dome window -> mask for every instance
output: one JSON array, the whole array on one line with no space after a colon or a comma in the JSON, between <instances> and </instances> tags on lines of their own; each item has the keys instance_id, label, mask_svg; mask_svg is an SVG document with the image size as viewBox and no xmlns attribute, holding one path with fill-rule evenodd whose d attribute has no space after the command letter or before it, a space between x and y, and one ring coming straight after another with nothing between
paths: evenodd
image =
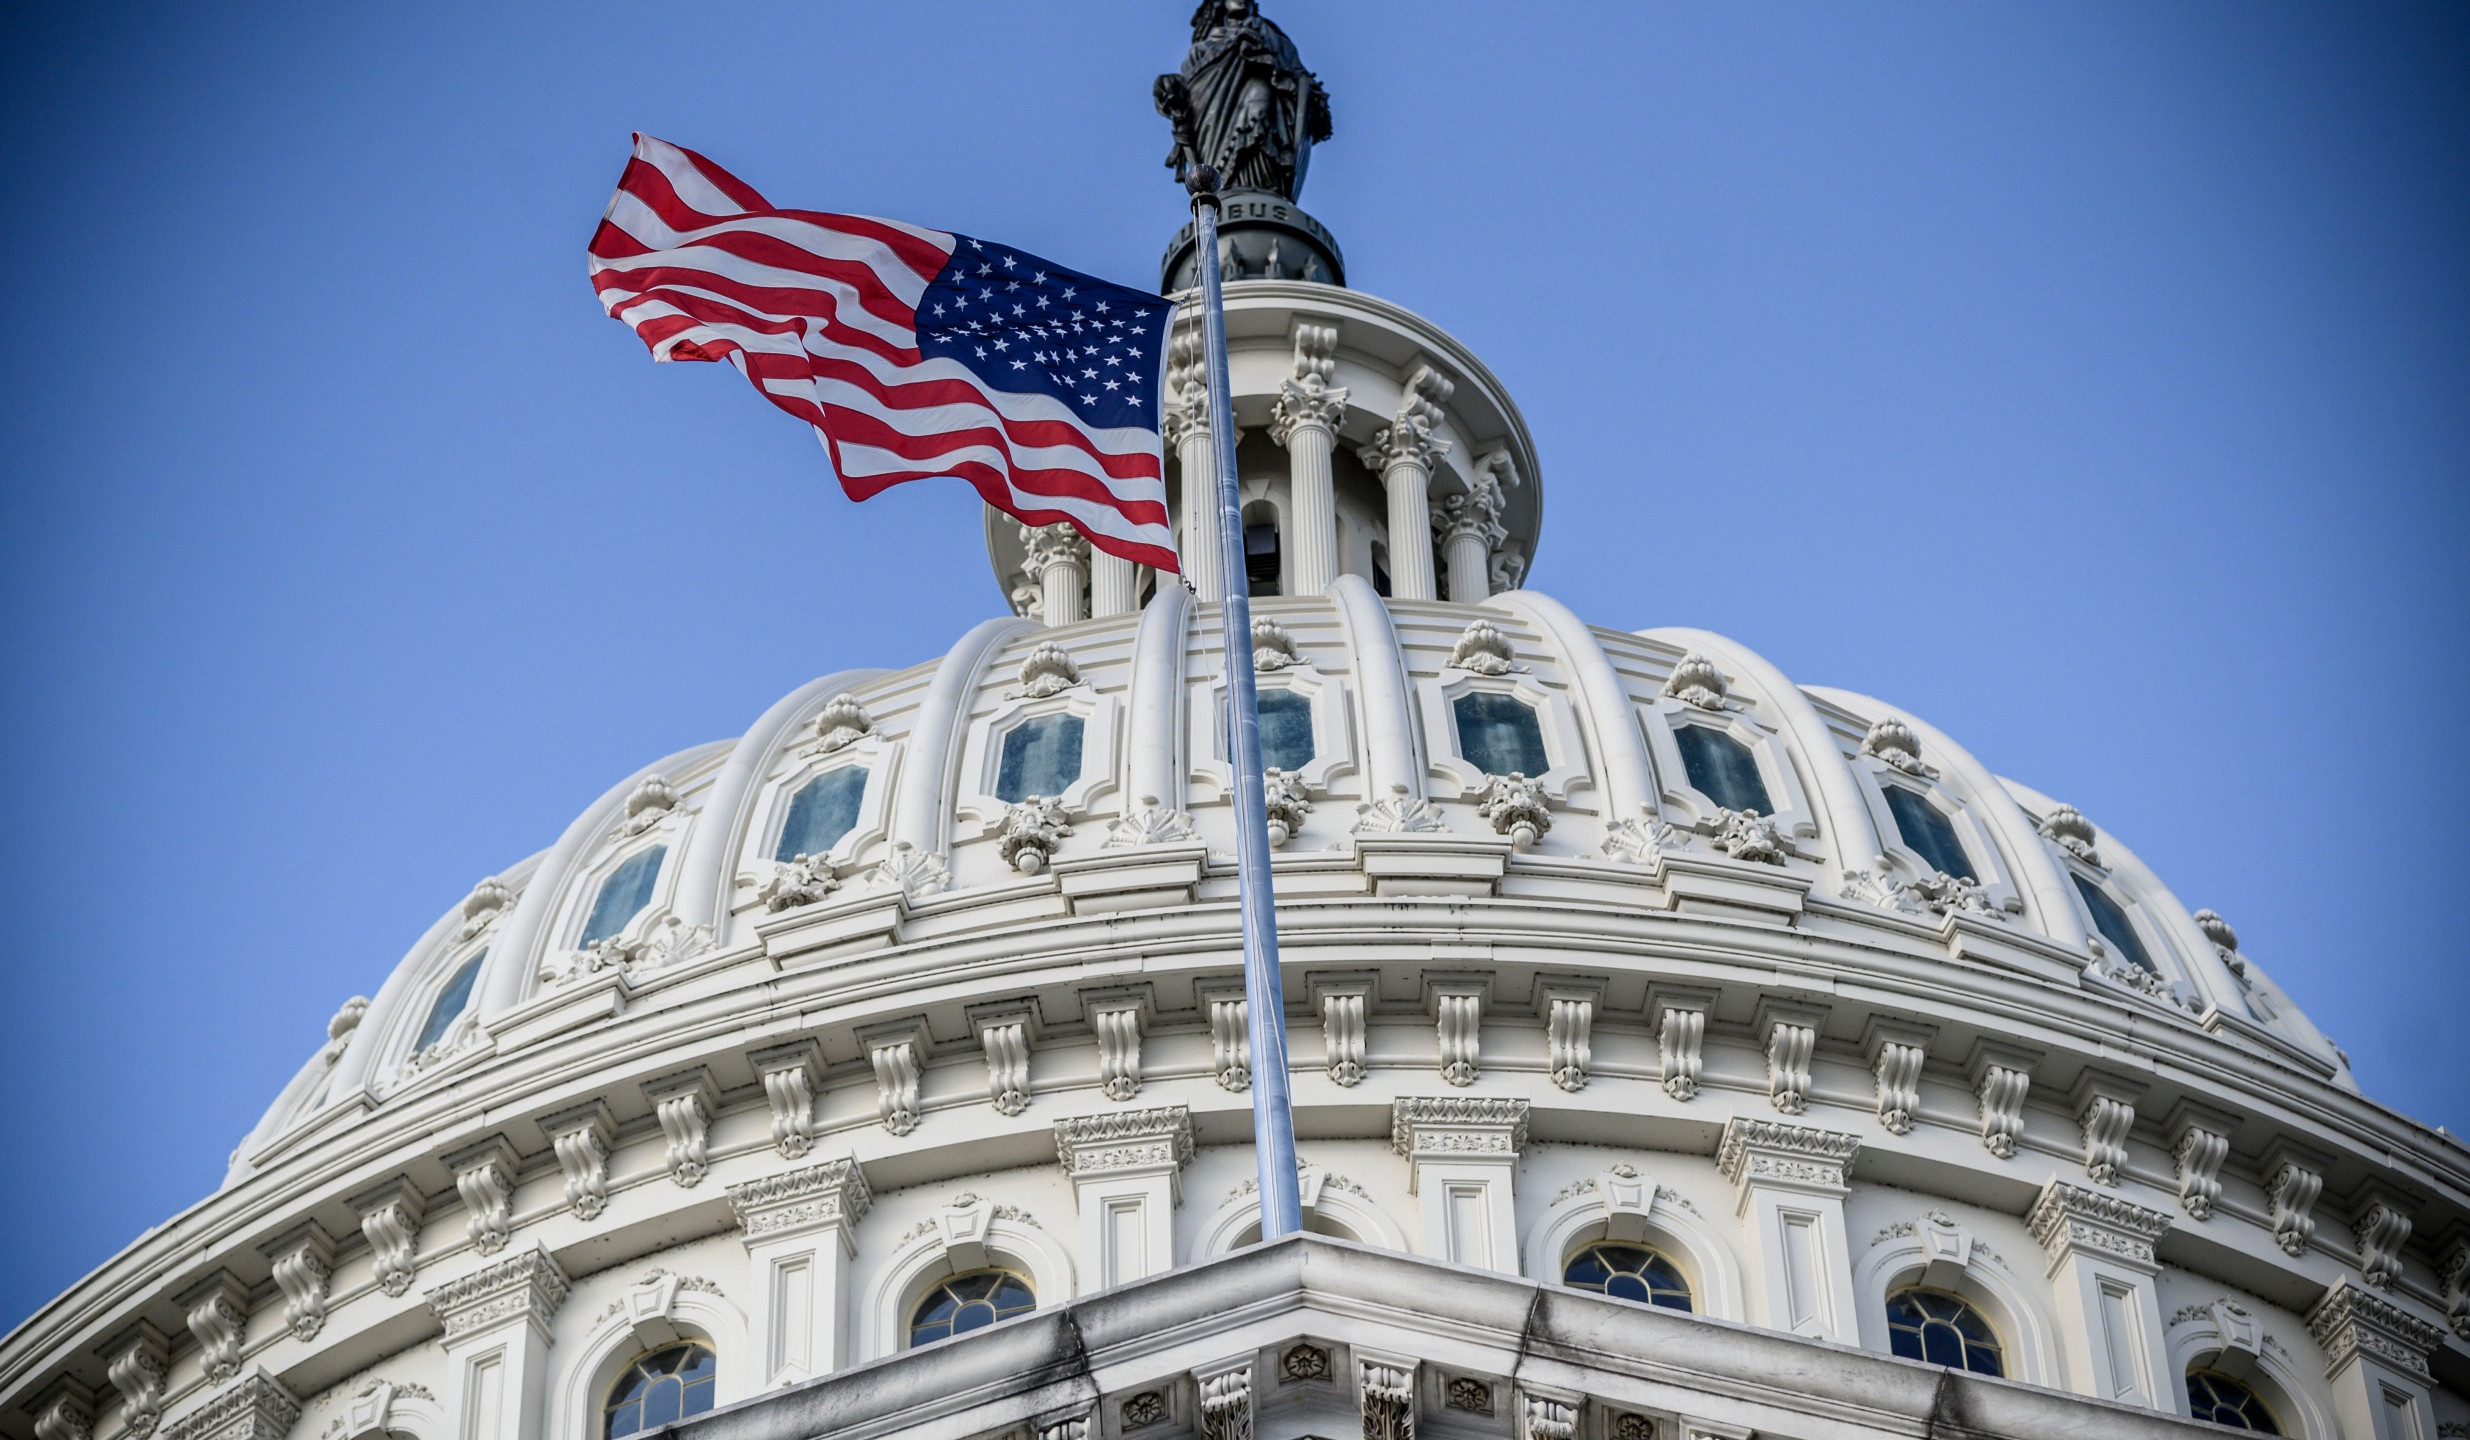
<instances>
[{"instance_id":1,"label":"dome window","mask_svg":"<svg viewBox=\"0 0 2470 1440\"><path fill-rule=\"evenodd\" d=\"M1773 815L1774 809L1751 749L1730 734L1704 725L1679 725L1672 730L1675 743L1680 752L1689 783L1721 808L1742 812L1755 811L1762 815Z\"/></svg>"},{"instance_id":2,"label":"dome window","mask_svg":"<svg viewBox=\"0 0 2470 1440\"><path fill-rule=\"evenodd\" d=\"M919 1304L911 1321L910 1344L915 1347L966 1333L1033 1310L1037 1300L1027 1279L1005 1270L983 1270L957 1275L936 1285Z\"/></svg>"},{"instance_id":3,"label":"dome window","mask_svg":"<svg viewBox=\"0 0 2470 1440\"><path fill-rule=\"evenodd\" d=\"M1585 1247L1572 1255L1564 1269L1563 1283L1569 1287L1687 1313L1693 1310L1690 1285L1670 1259L1655 1250L1630 1245L1596 1244Z\"/></svg>"},{"instance_id":4,"label":"dome window","mask_svg":"<svg viewBox=\"0 0 2470 1440\"><path fill-rule=\"evenodd\" d=\"M1948 817L1921 794L1899 785L1886 785L1883 792L1903 844L1918 854L1932 870L1962 879L1979 880Z\"/></svg>"},{"instance_id":5,"label":"dome window","mask_svg":"<svg viewBox=\"0 0 2470 1440\"><path fill-rule=\"evenodd\" d=\"M2003 1376L2003 1355L1996 1335L1979 1311L1966 1300L1946 1292L1915 1288L1890 1296L1886 1305L1892 1352L1901 1357L1996 1377Z\"/></svg>"},{"instance_id":6,"label":"dome window","mask_svg":"<svg viewBox=\"0 0 2470 1440\"><path fill-rule=\"evenodd\" d=\"M1026 719L1002 735L995 796L1010 805L1032 797L1058 798L1081 777L1085 722L1079 715L1051 714Z\"/></svg>"},{"instance_id":7,"label":"dome window","mask_svg":"<svg viewBox=\"0 0 2470 1440\"><path fill-rule=\"evenodd\" d=\"M2286 1434L2255 1390L2243 1382L2221 1373L2192 1368L2186 1375L2186 1391L2193 1418L2234 1429L2270 1435Z\"/></svg>"},{"instance_id":8,"label":"dome window","mask_svg":"<svg viewBox=\"0 0 2470 1440\"><path fill-rule=\"evenodd\" d=\"M604 1403L603 1440L618 1440L712 1410L715 1402L716 1355L709 1346L691 1341L647 1354L630 1363L612 1385Z\"/></svg>"},{"instance_id":9,"label":"dome window","mask_svg":"<svg viewBox=\"0 0 2470 1440\"><path fill-rule=\"evenodd\" d=\"M2125 910L2097 885L2078 874L2070 874L2093 919L2099 934L2126 960L2145 972L2158 974L2158 968L2137 935Z\"/></svg>"},{"instance_id":10,"label":"dome window","mask_svg":"<svg viewBox=\"0 0 2470 1440\"><path fill-rule=\"evenodd\" d=\"M666 846L655 846L634 854L616 868L601 885L578 943L586 946L619 934L649 903L666 851Z\"/></svg>"},{"instance_id":11,"label":"dome window","mask_svg":"<svg viewBox=\"0 0 2470 1440\"><path fill-rule=\"evenodd\" d=\"M818 856L826 854L855 827L868 772L861 766L842 766L810 781L793 796L774 858L784 864L801 855Z\"/></svg>"},{"instance_id":12,"label":"dome window","mask_svg":"<svg viewBox=\"0 0 2470 1440\"><path fill-rule=\"evenodd\" d=\"M1536 709L1511 695L1477 691L1459 695L1452 701L1461 757L1488 775L1542 776L1551 769Z\"/></svg>"},{"instance_id":13,"label":"dome window","mask_svg":"<svg viewBox=\"0 0 2470 1440\"><path fill-rule=\"evenodd\" d=\"M469 1006L479 970L486 955L486 950L473 954L459 966L438 994L413 1046L414 1053L425 1051L442 1039Z\"/></svg>"},{"instance_id":14,"label":"dome window","mask_svg":"<svg viewBox=\"0 0 2470 1440\"><path fill-rule=\"evenodd\" d=\"M1291 773L1300 771L1315 758L1311 697L1299 691L1284 689L1262 689L1256 694L1263 766Z\"/></svg>"}]
</instances>

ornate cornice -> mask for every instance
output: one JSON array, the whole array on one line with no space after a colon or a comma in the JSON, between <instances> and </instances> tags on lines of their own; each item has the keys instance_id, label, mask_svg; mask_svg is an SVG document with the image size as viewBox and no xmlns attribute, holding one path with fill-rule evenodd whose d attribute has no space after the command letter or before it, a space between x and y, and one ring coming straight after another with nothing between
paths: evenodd
<instances>
[{"instance_id":1,"label":"ornate cornice","mask_svg":"<svg viewBox=\"0 0 2470 1440\"><path fill-rule=\"evenodd\" d=\"M2336 1282L2308 1315L2307 1325L2327 1357L2327 1378L2336 1377L2363 1353L2424 1382L2430 1382L2429 1358L2443 1341L2443 1328L2408 1313L2386 1299L2359 1288L2345 1278Z\"/></svg>"},{"instance_id":2,"label":"ornate cornice","mask_svg":"<svg viewBox=\"0 0 2470 1440\"><path fill-rule=\"evenodd\" d=\"M544 1247L537 1247L424 1292L424 1297L442 1326L448 1342L521 1317L545 1330L570 1289L566 1275Z\"/></svg>"},{"instance_id":3,"label":"ornate cornice","mask_svg":"<svg viewBox=\"0 0 2470 1440\"><path fill-rule=\"evenodd\" d=\"M1191 1158L1195 1145L1187 1106L1175 1105L1059 1118L1054 1127L1058 1156L1067 1173L1075 1179L1098 1174L1148 1170L1177 1171Z\"/></svg>"},{"instance_id":4,"label":"ornate cornice","mask_svg":"<svg viewBox=\"0 0 2470 1440\"><path fill-rule=\"evenodd\" d=\"M845 1156L728 1187L729 1202L748 1239L834 1224L849 1226L863 1218L871 1207L871 1191L856 1160Z\"/></svg>"},{"instance_id":5,"label":"ornate cornice","mask_svg":"<svg viewBox=\"0 0 2470 1440\"><path fill-rule=\"evenodd\" d=\"M1823 1188L1840 1192L1846 1188L1849 1170L1861 1145L1856 1135L1750 1117L1734 1116L1728 1120L1719 1143L1718 1164L1722 1177L1740 1189L1761 1185Z\"/></svg>"},{"instance_id":6,"label":"ornate cornice","mask_svg":"<svg viewBox=\"0 0 2470 1440\"><path fill-rule=\"evenodd\" d=\"M2047 1183L2026 1216L2030 1233L2047 1253L2051 1271L2078 1249L2093 1251L2106 1258L2148 1268L2156 1265L2154 1243L2172 1227L2170 1215L2140 1206L2112 1195L2052 1179Z\"/></svg>"},{"instance_id":7,"label":"ornate cornice","mask_svg":"<svg viewBox=\"0 0 2470 1440\"><path fill-rule=\"evenodd\" d=\"M301 1402L274 1376L261 1367L208 1401L205 1405L163 1428L164 1440L282 1440L301 1414Z\"/></svg>"},{"instance_id":8,"label":"ornate cornice","mask_svg":"<svg viewBox=\"0 0 2470 1440\"><path fill-rule=\"evenodd\" d=\"M1527 1145L1530 1105L1525 1099L1472 1095L1399 1097L1393 1104L1392 1144L1395 1152L1410 1159L1476 1156L1506 1156L1514 1159Z\"/></svg>"}]
</instances>

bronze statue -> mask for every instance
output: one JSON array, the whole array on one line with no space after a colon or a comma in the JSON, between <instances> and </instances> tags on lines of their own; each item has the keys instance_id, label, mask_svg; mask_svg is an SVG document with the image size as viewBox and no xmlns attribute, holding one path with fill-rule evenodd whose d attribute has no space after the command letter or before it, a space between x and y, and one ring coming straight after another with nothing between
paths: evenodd
<instances>
[{"instance_id":1,"label":"bronze statue","mask_svg":"<svg viewBox=\"0 0 2470 1440\"><path fill-rule=\"evenodd\" d=\"M1159 76L1154 87L1155 106L1174 126L1174 147L1166 161L1180 183L1201 163L1216 167L1224 189L1268 191L1296 201L1305 176L1311 146L1333 134L1327 95L1319 81L1303 66L1293 43L1248 0L1202 0L1192 19L1193 42L1179 73Z\"/></svg>"}]
</instances>

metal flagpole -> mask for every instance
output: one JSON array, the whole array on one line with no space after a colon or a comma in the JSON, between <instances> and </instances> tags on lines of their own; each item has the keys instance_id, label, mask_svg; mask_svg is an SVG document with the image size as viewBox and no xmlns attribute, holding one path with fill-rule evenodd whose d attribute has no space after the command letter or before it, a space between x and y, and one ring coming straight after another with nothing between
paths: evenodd
<instances>
[{"instance_id":1,"label":"metal flagpole","mask_svg":"<svg viewBox=\"0 0 2470 1440\"><path fill-rule=\"evenodd\" d=\"M1224 594L1222 612L1230 758L1234 766L1239 889L1258 1177L1264 1241L1300 1231L1301 1221L1286 1047L1283 994L1276 935L1246 573L1218 258L1219 177L1212 167L1197 166L1189 178L1197 227L1195 256L1202 280L1202 318Z\"/></svg>"}]
</instances>

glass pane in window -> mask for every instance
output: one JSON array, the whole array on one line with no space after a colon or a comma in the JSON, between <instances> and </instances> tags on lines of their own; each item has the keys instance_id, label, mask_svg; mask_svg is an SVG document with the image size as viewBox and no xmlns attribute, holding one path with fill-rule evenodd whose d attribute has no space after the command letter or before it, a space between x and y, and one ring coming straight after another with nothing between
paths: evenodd
<instances>
[{"instance_id":1,"label":"glass pane in window","mask_svg":"<svg viewBox=\"0 0 2470 1440\"><path fill-rule=\"evenodd\" d=\"M989 1270L957 1275L938 1284L923 1298L913 1313L910 1343L915 1346L975 1330L1033 1309L1036 1303L1032 1289L1024 1279L1008 1272Z\"/></svg>"},{"instance_id":2,"label":"glass pane in window","mask_svg":"<svg viewBox=\"0 0 2470 1440\"><path fill-rule=\"evenodd\" d=\"M1673 733L1690 784L1721 807L1737 811L1754 810L1771 817L1774 811L1751 749L1728 733L1700 725L1681 725Z\"/></svg>"},{"instance_id":3,"label":"glass pane in window","mask_svg":"<svg viewBox=\"0 0 2470 1440\"><path fill-rule=\"evenodd\" d=\"M2185 1379L2191 1414L2195 1419L2255 1433L2280 1435L2284 1433L2257 1393L2243 1382L2215 1372L2191 1370Z\"/></svg>"},{"instance_id":4,"label":"glass pane in window","mask_svg":"<svg viewBox=\"0 0 2470 1440\"><path fill-rule=\"evenodd\" d=\"M1257 694L1260 740L1263 765L1288 772L1300 771L1315 757L1311 698L1300 692L1281 689L1262 689Z\"/></svg>"},{"instance_id":5,"label":"glass pane in window","mask_svg":"<svg viewBox=\"0 0 2470 1440\"><path fill-rule=\"evenodd\" d=\"M865 767L845 766L815 778L799 790L792 800L775 857L784 863L800 855L823 855L854 827L867 776Z\"/></svg>"},{"instance_id":6,"label":"glass pane in window","mask_svg":"<svg viewBox=\"0 0 2470 1440\"><path fill-rule=\"evenodd\" d=\"M2071 872L2071 877L2092 915L2100 935L2125 959L2143 970L2158 974L2158 969L2138 937L2126 911L2097 885Z\"/></svg>"},{"instance_id":7,"label":"glass pane in window","mask_svg":"<svg viewBox=\"0 0 2470 1440\"><path fill-rule=\"evenodd\" d=\"M1079 715L1059 714L1031 718L1008 730L1002 738L996 796L1010 804L1032 797L1057 798L1081 776L1084 723Z\"/></svg>"},{"instance_id":8,"label":"glass pane in window","mask_svg":"<svg viewBox=\"0 0 2470 1440\"><path fill-rule=\"evenodd\" d=\"M486 951L473 955L459 966L435 1000L414 1045L415 1052L427 1049L443 1037L468 1006Z\"/></svg>"},{"instance_id":9,"label":"glass pane in window","mask_svg":"<svg viewBox=\"0 0 2470 1440\"><path fill-rule=\"evenodd\" d=\"M1687 1312L1692 1310L1689 1285L1676 1266L1665 1255L1645 1247L1596 1243L1574 1254L1565 1266L1564 1284L1617 1298Z\"/></svg>"},{"instance_id":10,"label":"glass pane in window","mask_svg":"<svg viewBox=\"0 0 2470 1440\"><path fill-rule=\"evenodd\" d=\"M1903 842L1935 870L1960 878L1978 879L1948 817L1924 797L1902 786L1886 785L1883 791Z\"/></svg>"},{"instance_id":11,"label":"glass pane in window","mask_svg":"<svg viewBox=\"0 0 2470 1440\"><path fill-rule=\"evenodd\" d=\"M636 1359L615 1381L604 1404L603 1440L614 1440L711 1410L715 1399L715 1354L709 1347L689 1341Z\"/></svg>"},{"instance_id":12,"label":"glass pane in window","mask_svg":"<svg viewBox=\"0 0 2470 1440\"><path fill-rule=\"evenodd\" d=\"M1886 1305L1892 1351L1898 1356L1994 1376L2003 1375L2002 1353L1994 1332L1972 1304L1944 1292L1914 1289L1891 1295Z\"/></svg>"},{"instance_id":13,"label":"glass pane in window","mask_svg":"<svg viewBox=\"0 0 2470 1440\"><path fill-rule=\"evenodd\" d=\"M628 858L605 880L595 900L579 943L586 945L618 934L649 903L666 849L657 845Z\"/></svg>"},{"instance_id":14,"label":"glass pane in window","mask_svg":"<svg viewBox=\"0 0 2470 1440\"><path fill-rule=\"evenodd\" d=\"M1251 597L1274 596L1281 593L1282 549L1278 529L1274 521L1254 521L1248 518L1243 531L1248 586L1247 593Z\"/></svg>"},{"instance_id":15,"label":"glass pane in window","mask_svg":"<svg viewBox=\"0 0 2470 1440\"><path fill-rule=\"evenodd\" d=\"M1471 693L1458 696L1453 703L1462 758L1486 774L1539 776L1551 769L1535 710L1513 696L1489 693Z\"/></svg>"}]
</instances>

